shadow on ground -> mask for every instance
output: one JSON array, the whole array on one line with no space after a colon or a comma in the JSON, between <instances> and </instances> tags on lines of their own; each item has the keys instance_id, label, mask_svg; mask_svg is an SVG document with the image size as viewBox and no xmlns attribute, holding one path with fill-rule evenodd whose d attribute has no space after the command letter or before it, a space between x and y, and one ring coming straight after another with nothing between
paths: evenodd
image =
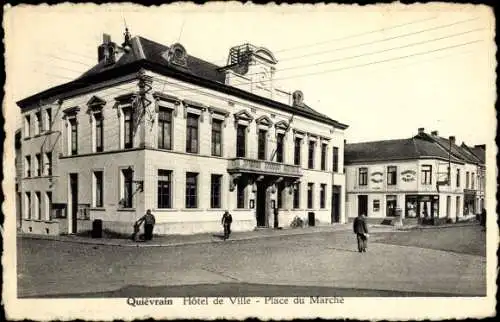
<instances>
[{"instance_id":1,"label":"shadow on ground","mask_svg":"<svg viewBox=\"0 0 500 322\"><path fill-rule=\"evenodd\" d=\"M306 297L314 296L331 297L430 297L469 297L474 295L442 293L416 292L407 292L384 290L358 289L326 287L300 286L259 284L236 283L221 283L217 284L182 285L174 286L157 286L153 287L134 285L130 285L114 291L74 294L63 294L25 297L26 298L117 298L140 297L279 297L291 297L295 296Z\"/></svg>"}]
</instances>

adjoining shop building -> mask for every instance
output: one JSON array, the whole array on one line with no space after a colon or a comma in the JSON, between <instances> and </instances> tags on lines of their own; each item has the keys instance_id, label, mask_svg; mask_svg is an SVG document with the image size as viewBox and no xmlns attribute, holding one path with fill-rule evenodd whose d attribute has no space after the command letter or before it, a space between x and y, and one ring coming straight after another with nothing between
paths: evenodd
<instances>
[{"instance_id":1,"label":"adjoining shop building","mask_svg":"<svg viewBox=\"0 0 500 322\"><path fill-rule=\"evenodd\" d=\"M438 132L434 131L430 134L425 133L424 129L420 128L417 135L412 138L347 144L345 148L346 186L347 195L346 210L350 219L361 213L366 214L370 221L381 222L399 215L405 218L444 218L453 221L478 212L477 208L471 209L467 204L469 192L478 189L484 190L484 176L475 171L471 172L472 158L464 155L463 148L456 145L454 136L447 139L438 136ZM481 188L475 186L476 181Z\"/></svg>"},{"instance_id":2,"label":"adjoining shop building","mask_svg":"<svg viewBox=\"0 0 500 322\"><path fill-rule=\"evenodd\" d=\"M98 50L98 63L78 79L34 95L18 102L24 119L22 147L23 173L20 189L23 208L21 229L25 232L49 234L74 233L89 229L93 219L101 219L105 229L126 233L131 232L133 222L151 208L158 219L154 233L161 234L219 231L222 212L226 209L233 213L233 230L251 230L257 227L287 227L296 216L306 219L309 212L313 212L319 225L345 221L345 180L343 169L344 131L348 126L315 111L304 102L304 96L299 90L292 93L276 88L273 83L277 61L269 50L247 44L231 48L226 66L217 66L187 54L185 48L178 43L168 47L139 36L131 37L126 31L124 43L119 47L106 34ZM274 218L272 207L279 207L279 216Z\"/></svg>"}]
</instances>

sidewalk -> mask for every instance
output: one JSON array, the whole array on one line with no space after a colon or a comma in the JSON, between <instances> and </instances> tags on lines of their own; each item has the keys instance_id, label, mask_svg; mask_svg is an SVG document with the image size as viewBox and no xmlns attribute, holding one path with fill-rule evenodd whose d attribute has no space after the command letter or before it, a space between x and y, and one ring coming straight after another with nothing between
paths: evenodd
<instances>
[{"instance_id":1,"label":"sidewalk","mask_svg":"<svg viewBox=\"0 0 500 322\"><path fill-rule=\"evenodd\" d=\"M330 232L351 231L352 227L351 224L337 224L329 226L325 226L309 227L292 229L290 228L277 230L273 229L260 229L252 231L242 232L233 232L228 240L222 241L222 232L187 235L170 235L154 236L153 240L146 242L142 241L136 242L130 239L106 238L99 238L95 239L87 237L72 235L50 236L18 233L18 237L28 239L37 239L86 244L113 246L132 247L166 247L210 243L224 243L247 240L285 236L304 235L318 233ZM384 227L370 226L379 231L394 231L394 227L388 226Z\"/></svg>"}]
</instances>

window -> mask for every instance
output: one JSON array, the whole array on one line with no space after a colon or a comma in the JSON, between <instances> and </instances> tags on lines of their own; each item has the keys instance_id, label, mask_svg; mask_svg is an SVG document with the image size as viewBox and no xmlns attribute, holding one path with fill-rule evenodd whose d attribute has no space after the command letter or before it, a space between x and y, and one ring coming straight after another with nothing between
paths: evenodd
<instances>
[{"instance_id":1,"label":"window","mask_svg":"<svg viewBox=\"0 0 500 322\"><path fill-rule=\"evenodd\" d=\"M25 159L25 177L31 177L31 156L26 156Z\"/></svg>"},{"instance_id":2,"label":"window","mask_svg":"<svg viewBox=\"0 0 500 322\"><path fill-rule=\"evenodd\" d=\"M396 185L397 177L397 167L395 166L388 166L387 169L387 181L388 185Z\"/></svg>"},{"instance_id":3,"label":"window","mask_svg":"<svg viewBox=\"0 0 500 322\"><path fill-rule=\"evenodd\" d=\"M236 156L239 157L245 157L246 155L246 127L241 125L238 125L237 130L237 137L236 152Z\"/></svg>"},{"instance_id":4,"label":"window","mask_svg":"<svg viewBox=\"0 0 500 322\"><path fill-rule=\"evenodd\" d=\"M246 184L240 181L239 181L237 185L237 208L245 208L245 198Z\"/></svg>"},{"instance_id":5,"label":"window","mask_svg":"<svg viewBox=\"0 0 500 322\"><path fill-rule=\"evenodd\" d=\"M281 163L283 162L284 148L284 134L280 134L282 133L278 134L277 133L277 137L276 156L276 162L280 162Z\"/></svg>"},{"instance_id":6,"label":"window","mask_svg":"<svg viewBox=\"0 0 500 322\"><path fill-rule=\"evenodd\" d=\"M51 130L52 120L52 116L51 109L46 109L45 112L45 128L43 128L47 131L49 131Z\"/></svg>"},{"instance_id":7,"label":"window","mask_svg":"<svg viewBox=\"0 0 500 322\"><path fill-rule=\"evenodd\" d=\"M95 171L94 174L94 201L93 206L96 207L103 207L103 172L101 171Z\"/></svg>"},{"instance_id":8,"label":"window","mask_svg":"<svg viewBox=\"0 0 500 322\"><path fill-rule=\"evenodd\" d=\"M35 219L40 220L41 218L41 195L39 191L36 191L35 194L35 208L36 212L35 215Z\"/></svg>"},{"instance_id":9,"label":"window","mask_svg":"<svg viewBox=\"0 0 500 322\"><path fill-rule=\"evenodd\" d=\"M313 207L313 194L314 184L312 183L308 183L307 192L307 207L308 209L312 209Z\"/></svg>"},{"instance_id":10,"label":"window","mask_svg":"<svg viewBox=\"0 0 500 322\"><path fill-rule=\"evenodd\" d=\"M216 175L212 174L211 177L211 196L210 207L213 208L221 208L221 187L222 175Z\"/></svg>"},{"instance_id":11,"label":"window","mask_svg":"<svg viewBox=\"0 0 500 322\"><path fill-rule=\"evenodd\" d=\"M338 149L337 147L333 147L333 161L332 168L333 172L338 172Z\"/></svg>"},{"instance_id":12,"label":"window","mask_svg":"<svg viewBox=\"0 0 500 322\"><path fill-rule=\"evenodd\" d=\"M320 189L320 208L325 208L326 204L326 184L321 184Z\"/></svg>"},{"instance_id":13,"label":"window","mask_svg":"<svg viewBox=\"0 0 500 322\"><path fill-rule=\"evenodd\" d=\"M466 172L466 181L465 188L468 189L469 189L469 172Z\"/></svg>"},{"instance_id":14,"label":"window","mask_svg":"<svg viewBox=\"0 0 500 322\"><path fill-rule=\"evenodd\" d=\"M77 122L76 118L72 118L69 120L70 124L70 147L71 155L76 155L78 152L78 131Z\"/></svg>"},{"instance_id":15,"label":"window","mask_svg":"<svg viewBox=\"0 0 500 322\"><path fill-rule=\"evenodd\" d=\"M309 143L308 163L308 167L309 169L313 169L314 167L314 162L315 146L315 142L311 141Z\"/></svg>"},{"instance_id":16,"label":"window","mask_svg":"<svg viewBox=\"0 0 500 322\"><path fill-rule=\"evenodd\" d=\"M285 186L286 185L282 182L281 182L277 184L277 208L283 208L283 197Z\"/></svg>"},{"instance_id":17,"label":"window","mask_svg":"<svg viewBox=\"0 0 500 322\"><path fill-rule=\"evenodd\" d=\"M36 159L36 176L41 176L42 170L43 168L42 163L42 159L40 154L37 154L35 155Z\"/></svg>"},{"instance_id":18,"label":"window","mask_svg":"<svg viewBox=\"0 0 500 322\"><path fill-rule=\"evenodd\" d=\"M26 209L26 218L29 219L33 219L32 216L31 196L30 192L26 192L25 195L25 205L24 209Z\"/></svg>"},{"instance_id":19,"label":"window","mask_svg":"<svg viewBox=\"0 0 500 322\"><path fill-rule=\"evenodd\" d=\"M95 115L94 113L95 123L95 151L98 152L102 152L103 150L103 138L104 134L103 123L103 118L102 113L96 113Z\"/></svg>"},{"instance_id":20,"label":"window","mask_svg":"<svg viewBox=\"0 0 500 322\"><path fill-rule=\"evenodd\" d=\"M51 214L50 216L52 209L52 193L53 192L49 191L47 192L46 193L46 205L45 209L46 213L45 218L47 219L51 219Z\"/></svg>"},{"instance_id":21,"label":"window","mask_svg":"<svg viewBox=\"0 0 500 322\"><path fill-rule=\"evenodd\" d=\"M40 112L36 112L35 115L35 135L41 134L40 133L42 129L42 121Z\"/></svg>"},{"instance_id":22,"label":"window","mask_svg":"<svg viewBox=\"0 0 500 322\"><path fill-rule=\"evenodd\" d=\"M187 173L186 174L186 195L185 204L186 208L197 208L197 178L198 174L189 172Z\"/></svg>"},{"instance_id":23,"label":"window","mask_svg":"<svg viewBox=\"0 0 500 322\"><path fill-rule=\"evenodd\" d=\"M321 149L321 170L326 170L326 160L327 144L323 143Z\"/></svg>"},{"instance_id":24,"label":"window","mask_svg":"<svg viewBox=\"0 0 500 322\"><path fill-rule=\"evenodd\" d=\"M299 138L295 138L294 147L294 165L300 165L301 163L301 141L303 141Z\"/></svg>"},{"instance_id":25,"label":"window","mask_svg":"<svg viewBox=\"0 0 500 322\"><path fill-rule=\"evenodd\" d=\"M422 165L421 173L422 177L421 182L423 184L428 184L428 185L432 184L432 166L430 165Z\"/></svg>"},{"instance_id":26,"label":"window","mask_svg":"<svg viewBox=\"0 0 500 322\"><path fill-rule=\"evenodd\" d=\"M172 193L171 195L172 187L172 171L168 170L163 170L159 169L158 172L157 200L158 208L172 208Z\"/></svg>"},{"instance_id":27,"label":"window","mask_svg":"<svg viewBox=\"0 0 500 322\"><path fill-rule=\"evenodd\" d=\"M376 212L380 211L380 200L373 200L373 211Z\"/></svg>"},{"instance_id":28,"label":"window","mask_svg":"<svg viewBox=\"0 0 500 322\"><path fill-rule=\"evenodd\" d=\"M471 174L471 189L475 189L475 174L473 171Z\"/></svg>"},{"instance_id":29,"label":"window","mask_svg":"<svg viewBox=\"0 0 500 322\"><path fill-rule=\"evenodd\" d=\"M132 116L132 112L131 108L125 108L123 109L124 119L124 147L125 149L129 149L133 147L133 135Z\"/></svg>"},{"instance_id":30,"label":"window","mask_svg":"<svg viewBox=\"0 0 500 322\"><path fill-rule=\"evenodd\" d=\"M368 181L368 169L364 167L363 168L359 168L359 175L358 184L361 186L366 186Z\"/></svg>"},{"instance_id":31,"label":"window","mask_svg":"<svg viewBox=\"0 0 500 322\"><path fill-rule=\"evenodd\" d=\"M300 183L298 183L294 186L293 191L293 208L295 209L299 209L300 207Z\"/></svg>"},{"instance_id":32,"label":"window","mask_svg":"<svg viewBox=\"0 0 500 322\"><path fill-rule=\"evenodd\" d=\"M456 180L456 187L460 187L460 169L457 169Z\"/></svg>"},{"instance_id":33,"label":"window","mask_svg":"<svg viewBox=\"0 0 500 322\"><path fill-rule=\"evenodd\" d=\"M191 153L198 153L198 120L199 116L192 114L188 114L187 117L187 126L186 147L186 152Z\"/></svg>"},{"instance_id":34,"label":"window","mask_svg":"<svg viewBox=\"0 0 500 322\"><path fill-rule=\"evenodd\" d=\"M266 144L267 140L266 135L267 137L267 131L260 129L259 128L258 135L258 159L261 160L266 160Z\"/></svg>"},{"instance_id":35,"label":"window","mask_svg":"<svg viewBox=\"0 0 500 322\"><path fill-rule=\"evenodd\" d=\"M212 121L212 156L222 156L222 121L214 119Z\"/></svg>"},{"instance_id":36,"label":"window","mask_svg":"<svg viewBox=\"0 0 500 322\"><path fill-rule=\"evenodd\" d=\"M45 153L45 175L50 176L52 176L52 152L49 152Z\"/></svg>"},{"instance_id":37,"label":"window","mask_svg":"<svg viewBox=\"0 0 500 322\"><path fill-rule=\"evenodd\" d=\"M30 131L31 125L30 115L27 115L25 116L24 129L25 134L24 132L25 137L29 137L31 135Z\"/></svg>"},{"instance_id":38,"label":"window","mask_svg":"<svg viewBox=\"0 0 500 322\"><path fill-rule=\"evenodd\" d=\"M158 149L165 149L170 150L172 141L171 134L172 136L172 111L164 108L160 108L158 116Z\"/></svg>"},{"instance_id":39,"label":"window","mask_svg":"<svg viewBox=\"0 0 500 322\"><path fill-rule=\"evenodd\" d=\"M133 180L133 171L131 168L123 169L122 170L122 184L123 182L121 194L122 198L120 202L123 208L132 208L133 206Z\"/></svg>"}]
</instances>

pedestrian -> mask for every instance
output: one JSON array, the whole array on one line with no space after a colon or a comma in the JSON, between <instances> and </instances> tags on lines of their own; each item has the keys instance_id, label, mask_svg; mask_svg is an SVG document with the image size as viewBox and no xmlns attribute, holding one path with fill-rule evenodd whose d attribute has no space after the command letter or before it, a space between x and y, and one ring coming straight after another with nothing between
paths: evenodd
<instances>
[{"instance_id":1,"label":"pedestrian","mask_svg":"<svg viewBox=\"0 0 500 322\"><path fill-rule=\"evenodd\" d=\"M228 239L231 232L231 229L232 217L228 210L226 210L223 215L221 223L222 223L224 230L224 240Z\"/></svg>"},{"instance_id":2,"label":"pedestrian","mask_svg":"<svg viewBox=\"0 0 500 322\"><path fill-rule=\"evenodd\" d=\"M484 208L482 208L481 218L480 219L480 223L483 228L483 230L486 230L486 209Z\"/></svg>"},{"instance_id":3,"label":"pedestrian","mask_svg":"<svg viewBox=\"0 0 500 322\"><path fill-rule=\"evenodd\" d=\"M354 219L353 226L353 230L357 237L358 251L361 252L366 252L367 245L368 231L367 225L365 220L365 216L364 214L360 214Z\"/></svg>"},{"instance_id":4,"label":"pedestrian","mask_svg":"<svg viewBox=\"0 0 500 322\"><path fill-rule=\"evenodd\" d=\"M142 222L144 222L144 240L149 241L147 240L152 240L154 226L155 224L155 218L150 209L148 209L145 215L138 220L134 226L139 227Z\"/></svg>"}]
</instances>

